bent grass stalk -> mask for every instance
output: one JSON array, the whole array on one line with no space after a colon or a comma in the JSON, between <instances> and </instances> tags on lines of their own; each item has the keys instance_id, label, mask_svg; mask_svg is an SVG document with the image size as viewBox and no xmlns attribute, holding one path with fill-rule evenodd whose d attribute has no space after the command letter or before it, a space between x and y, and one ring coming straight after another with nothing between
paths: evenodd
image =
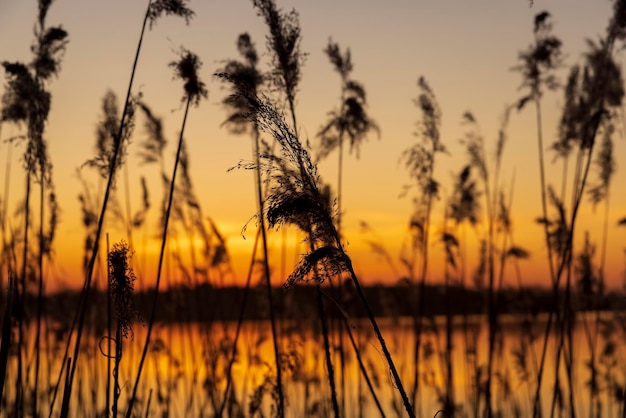
<instances>
[{"instance_id":1,"label":"bent grass stalk","mask_svg":"<svg viewBox=\"0 0 626 418\"><path fill-rule=\"evenodd\" d=\"M277 8L274 0L252 0L254 7L258 10L258 14L263 18L270 32L267 38L267 48L271 55L271 69L268 80L284 94L289 106L293 124L293 128L297 135L298 129L295 110L295 99L298 85L301 79L301 68L303 64L305 55L300 50L300 44L302 39L298 13L293 8L288 14ZM280 417L284 416L285 403L278 345L274 318L269 274L268 276L268 298L270 302L270 318L272 326L274 349L277 371L277 384L279 407L278 413ZM262 210L259 217L263 218Z\"/></svg>"},{"instance_id":2,"label":"bent grass stalk","mask_svg":"<svg viewBox=\"0 0 626 418\"><path fill-rule=\"evenodd\" d=\"M284 120L282 116L268 100L240 89L239 96L248 102L249 110L248 117L259 125L260 130L271 134L281 146L281 156L263 155L262 167L268 171L272 189L268 196L265 214L270 227L286 223L296 224L302 230L309 233L308 239L311 244L318 244L314 251L304 256L300 263L286 281L285 287L301 280L314 269L318 269L319 278L330 277L344 271L348 273L353 282L380 344L390 369L395 384L401 395L404 406L410 417L415 416L390 353L349 258L343 250L340 238L333 222L328 203L318 188L319 178L316 165L312 162L308 152L303 148L298 138ZM238 163L240 168L255 169L255 164Z\"/></svg>"}]
</instances>

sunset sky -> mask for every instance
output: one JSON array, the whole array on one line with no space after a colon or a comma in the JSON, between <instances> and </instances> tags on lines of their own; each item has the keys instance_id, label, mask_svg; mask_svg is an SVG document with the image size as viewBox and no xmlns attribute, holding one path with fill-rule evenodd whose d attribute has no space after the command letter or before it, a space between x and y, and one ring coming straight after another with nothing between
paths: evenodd
<instances>
[{"instance_id":1,"label":"sunset sky","mask_svg":"<svg viewBox=\"0 0 626 418\"><path fill-rule=\"evenodd\" d=\"M407 232L412 207L411 196L399 198L403 186L412 182L399 160L402 152L418 140L413 134L420 114L412 101L419 93L416 80L423 75L434 90L443 113L442 138L451 155L440 157L436 175L443 185L442 200L435 204L432 233L440 235L445 197L451 192L452 174L458 172L467 159L459 140L464 132L460 116L468 110L474 114L492 152L502 111L523 95L519 88L522 77L510 69L517 64L518 52L532 43L533 16L546 9L553 15L554 33L563 40L566 66L560 73L563 80L570 64L581 63L587 37L595 39L605 30L611 10L610 0L536 0L531 8L528 1L473 0L469 1L437 0L342 0L298 1L276 0L280 8L298 10L303 37L301 48L307 55L297 96L297 111L300 139L316 142L316 132L339 100L340 81L323 52L329 38L350 49L355 68L352 76L366 87L370 113L381 128L380 141L374 134L360 150L360 160L348 155L344 167L344 243L363 282L394 283L404 271L398 257ZM166 169L170 173L183 112L179 102L183 92L167 64L178 57L175 52L181 45L199 55L204 64L200 74L209 89L209 99L190 111L185 134L190 155L193 180L205 214L212 218L226 237L237 277L227 277L225 283L244 283L254 239L254 219L250 223L244 239L241 230L256 212L252 172L227 170L242 160L251 160L250 139L245 136L233 136L220 126L227 114L220 104L227 90L213 75L229 57L239 59L235 42L241 32L249 32L261 56L261 67L266 70L269 60L265 45L266 27L248 0L190 1L196 16L187 27L182 19L165 17L146 35L133 91L142 91L144 99L164 121L168 141ZM46 131L62 219L55 243L54 263L48 266L49 289L79 286L83 279L81 269L84 235L77 196L81 187L75 171L94 154L95 132L103 94L111 88L121 100L126 91L132 62L147 1L131 0L90 1L56 0L50 8L47 25L62 25L69 33L69 42L58 79L50 83L53 105ZM512 115L501 181L508 186L515 175L512 216L516 244L531 251L531 258L520 263L526 284L549 284L543 229L533 221L541 212L537 141L534 110L530 107ZM35 0L7 0L0 5L0 61L29 61L37 4ZM615 138L618 169L613 181L606 277L612 286L621 285L626 243L626 228L616 228L617 221L626 216L625 174L622 157L626 154L626 141L619 131ZM128 171L132 196L140 196L139 176L148 177L153 206L148 236L154 236L161 191L156 167L138 165L137 146L146 136L140 118L129 150ZM3 141L22 131L6 123L0 133L0 182L5 184L5 167L11 155L9 213L13 214L24 193L24 173L20 159L25 145L14 147ZM544 129L546 148L554 141L563 98L561 91L544 95ZM587 198L580 213L578 243L587 229L600 248L603 208L593 209ZM359 226L361 221L368 222L393 258L398 273L370 250ZM159 241L153 239L148 246L147 267L137 272L144 285L152 285ZM441 245L433 235L430 277L436 282L442 275L444 258ZM270 235L274 284L280 284L280 232ZM319 166L324 180L336 185L337 154L333 154ZM561 187L561 164L551 164L553 154L547 152L548 182ZM84 177L93 185L93 192L102 190L95 172L83 168ZM471 263L478 249L477 234L467 233ZM125 237L122 230L111 225L106 229L113 243ZM292 247L288 250L290 266L300 250ZM506 284L515 285L512 267L508 268ZM23 218L11 217L11 226L17 228ZM287 237L293 242L296 236L290 229ZM141 200L132 199L133 212Z\"/></svg>"}]
</instances>

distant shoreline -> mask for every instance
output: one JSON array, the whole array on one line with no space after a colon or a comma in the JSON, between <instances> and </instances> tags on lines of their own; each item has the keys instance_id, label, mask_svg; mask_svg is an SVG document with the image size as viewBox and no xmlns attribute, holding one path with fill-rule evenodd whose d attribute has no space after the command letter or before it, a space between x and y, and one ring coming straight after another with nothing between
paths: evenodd
<instances>
[{"instance_id":1,"label":"distant shoreline","mask_svg":"<svg viewBox=\"0 0 626 418\"><path fill-rule=\"evenodd\" d=\"M206 284L195 288L180 286L159 293L159 309L156 320L163 322L225 321L238 319L245 294L245 287L211 287ZM487 312L486 292L475 289L465 289L458 286L450 287L447 297L444 286L426 286L424 313L427 317L450 314L454 316L483 314ZM409 317L415 315L416 309L415 303L417 292L415 287L404 284L392 286L375 285L363 287L365 293L376 317ZM498 293L498 314L527 314L534 316L548 312L553 304L552 290L533 287L521 289L507 289ZM316 316L314 285L299 285L286 289L277 287L273 289L274 299L274 310L280 318L305 320ZM589 296L572 293L572 305L575 312L599 310L604 311L626 310L626 298L618 291L608 291L603 296L593 295ZM337 288L325 287L325 294L334 296L336 303L326 297L329 317L340 317L339 305L345 314L352 318L360 318L366 316L350 282L345 282L342 291L342 302L338 301ZM46 296L44 310L48 316L59 316L58 320L67 320L67 311L73 311L78 304L80 292L72 290L57 293ZM268 319L267 293L264 287L251 287L248 293L244 320ZM107 296L105 292L91 291L90 304L97 318L106 318ZM142 316L147 317L153 296L153 289L135 293L135 307ZM30 293L25 299L26 316L35 312L36 297ZM562 291L558 298L562 302L565 295Z\"/></svg>"}]
</instances>

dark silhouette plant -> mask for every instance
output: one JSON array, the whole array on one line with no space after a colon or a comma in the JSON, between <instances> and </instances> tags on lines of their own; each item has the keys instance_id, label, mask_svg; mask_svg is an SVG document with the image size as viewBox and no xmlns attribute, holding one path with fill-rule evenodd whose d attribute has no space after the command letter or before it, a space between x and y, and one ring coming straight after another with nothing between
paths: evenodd
<instances>
[{"instance_id":1,"label":"dark silhouette plant","mask_svg":"<svg viewBox=\"0 0 626 418\"><path fill-rule=\"evenodd\" d=\"M155 320L160 282L167 239L168 226L173 205L177 171L181 157L181 151L183 147L183 138L189 109L192 104L197 107L201 99L209 96L204 83L200 79L198 73L202 63L198 56L182 47L179 52L180 57L178 61L170 62L169 66L174 69L174 78L183 81L184 94L180 102L184 105L184 112L173 171L170 182L170 187L167 206L164 221L154 293L145 342L139 364L132 393L126 413L127 418L131 417L140 379L150 343L151 336Z\"/></svg>"},{"instance_id":2,"label":"dark silhouette plant","mask_svg":"<svg viewBox=\"0 0 626 418\"><path fill-rule=\"evenodd\" d=\"M560 86L555 73L563 64L561 50L562 42L556 36L552 35L552 27L550 12L544 11L535 15L533 32L535 41L527 50L520 53L519 58L521 64L513 68L521 73L523 80L521 88L527 90L526 95L519 99L517 106L518 111L522 110L528 102L533 102L535 106L541 188L542 208L542 217L547 218L546 178L545 173L543 130L542 123L541 100L545 90L554 91ZM555 280L552 254L552 250L547 240L547 229L544 228L546 239L551 279ZM567 165L566 159L564 163L564 171Z\"/></svg>"},{"instance_id":3,"label":"dark silhouette plant","mask_svg":"<svg viewBox=\"0 0 626 418\"><path fill-rule=\"evenodd\" d=\"M441 111L434 93L424 77L419 77L418 84L421 94L413 101L421 113L417 131L415 135L419 138L418 142L402 153L402 160L417 188L418 197L414 198L415 210L410 220L410 230L416 232L411 247L411 253L404 257L405 263L409 271L409 278L416 287L418 293L416 294L417 306L414 317L415 344L413 354L413 361L415 366L411 396L414 408L417 408L417 399L419 391L420 361L420 352L422 340L422 329L424 312L426 279L427 278L431 214L434 201L438 199L440 186L434 177L435 161L438 154L447 152L440 139ZM418 277L414 274L418 255L421 259L421 269Z\"/></svg>"},{"instance_id":4,"label":"dark silhouette plant","mask_svg":"<svg viewBox=\"0 0 626 418\"><path fill-rule=\"evenodd\" d=\"M223 99L222 104L229 111L229 115L222 125L227 127L233 134L241 134L251 132L253 145L253 157L257 167L255 171L255 192L257 199L258 213L263 213L264 194L262 186L262 176L259 161L261 149L259 127L247 117L248 107L246 102L236 93L239 88L256 95L264 80L264 76L257 67L258 61L258 55L255 47L248 33L241 33L237 41L237 49L244 61L229 60L219 72L222 80L230 82L234 93L227 96ZM255 239L255 247L260 236L262 241L263 261L263 274L267 286L274 351L274 363L277 369L277 376L280 376L280 360L275 315L273 311L273 303L268 254L267 237L265 219L259 215L259 229ZM235 355L241 322L238 321L233 347L233 352L228 366L226 387L223 399L217 416L222 416L232 381L231 370ZM282 394L282 380L278 378L277 388ZM284 405L279 405L279 414L284 413L283 409ZM246 287L250 283L248 279ZM279 402L282 397L280 394Z\"/></svg>"},{"instance_id":5,"label":"dark silhouette plant","mask_svg":"<svg viewBox=\"0 0 626 418\"><path fill-rule=\"evenodd\" d=\"M621 106L624 94L623 82L620 70L614 60L615 43L623 41L626 22L625 4L619 0L614 2L613 15L610 20L605 36L598 41L588 41L589 52L584 54L585 61L582 70L577 66L572 67L565 90L565 103L561 120L560 137L553 148L558 151L560 156L567 156L571 152L575 153L575 165L571 198L571 205L568 209L561 200L557 206L565 230L562 251L555 251L556 258L553 277L553 308L550 312L546 326L532 416L537 417L539 413L539 398L543 375L548 340L555 312L563 332L567 329L569 347L565 365L568 372L568 383L570 387L571 414L575 414L573 402L572 369L573 347L571 335L572 326L571 303L570 296L575 225L586 187L596 140L602 121L611 113L611 109ZM558 291L564 273L566 289L562 315L554 310L560 308ZM556 357L555 368L560 364L564 336L562 331ZM553 395L553 412L557 394L556 386ZM546 225L548 220L545 215L540 221Z\"/></svg>"},{"instance_id":6,"label":"dark silhouette plant","mask_svg":"<svg viewBox=\"0 0 626 418\"><path fill-rule=\"evenodd\" d=\"M329 112L329 119L319 130L317 135L319 139L318 150L318 159L326 158L333 150L338 149L337 205L337 214L336 218L337 230L341 236L342 230L343 172L343 159L344 139L347 135L350 142L350 152L355 151L358 159L360 146L370 132L374 129L380 135L379 128L366 112L366 93L364 87L356 81L350 78L353 67L349 48L342 54L339 44L330 40L324 51L333 66L333 69L339 73L341 80L341 96L339 109ZM341 379L342 393L345 393L345 359L343 347L343 334L339 334L339 348L342 374ZM342 303L342 287L339 285L337 294L338 302ZM345 410L345 396L342 396L342 410Z\"/></svg>"},{"instance_id":7,"label":"dark silhouette plant","mask_svg":"<svg viewBox=\"0 0 626 418\"><path fill-rule=\"evenodd\" d=\"M271 87L283 94L291 114L294 130L298 132L295 108L295 103L298 85L301 78L301 68L304 62L305 56L300 50L300 44L302 39L298 13L293 8L288 14L277 8L274 0L251 0L259 16L263 18L269 30L266 40L267 50L271 58L270 70L266 77ZM278 416L284 416L285 410L284 392L280 365L277 364L277 370ZM280 358L276 337L275 325L273 322L274 348L276 359ZM268 296L271 300L271 290L268 285ZM272 301L270 303L270 312L274 309ZM283 245L285 245L285 240L283 236ZM267 277L268 283L271 278Z\"/></svg>"},{"instance_id":8,"label":"dark silhouette plant","mask_svg":"<svg viewBox=\"0 0 626 418\"><path fill-rule=\"evenodd\" d=\"M343 147L345 135L349 140L350 152L354 151L358 159L361 144L366 140L371 131L376 131L380 136L380 131L374 120L367 114L366 107L367 103L365 89L360 83L350 78L353 67L349 48L342 54L339 45L331 40L324 51L330 60L334 70L338 72L341 78L341 96L339 109L329 112L329 119L319 130L317 135L320 140L318 154L320 160L326 157L337 148L339 154L338 165L337 196L338 213L337 218L337 229L341 235L343 154Z\"/></svg>"},{"instance_id":9,"label":"dark silhouette plant","mask_svg":"<svg viewBox=\"0 0 626 418\"><path fill-rule=\"evenodd\" d=\"M253 5L264 20L270 32L266 38L268 52L271 58L271 69L268 75L268 80L273 86L284 94L290 110L294 129L297 133L297 126L295 112L295 104L297 89L301 76L301 68L304 62L305 56L300 50L300 44L302 39L298 12L294 9L287 13L277 8L274 0L253 0Z\"/></svg>"},{"instance_id":10,"label":"dark silhouette plant","mask_svg":"<svg viewBox=\"0 0 626 418\"><path fill-rule=\"evenodd\" d=\"M477 191L467 192L477 184L469 181L471 170L475 170L477 178L482 184L482 189L481 193L485 200L486 224L486 232L483 239L486 246L486 252L481 260L481 276L484 275L488 278L487 296L488 326L489 324L486 381L484 390L485 398L485 414L489 417L493 416L492 392L493 370L496 354L496 337L499 329L498 318L498 302L496 292L496 281L497 275L495 257L496 251L506 251L506 247L497 249L498 235L505 235L505 230L497 228L497 222L503 219L498 212L499 203L504 193L500 184L500 174L504 150L508 139L507 130L511 107L507 106L502 117L497 137L493 161L489 160L484 139L479 124L471 112L464 112L463 117L463 122L467 127L464 137L460 142L465 146L469 161L466 167L459 176L459 184L466 187L461 188L461 199L457 200L458 207L452 206L450 215L452 219L467 215L472 216L470 222L477 221L472 209L475 203L474 197ZM501 258L500 270L504 269L505 258ZM457 209L462 209L459 213L455 213Z\"/></svg>"},{"instance_id":11,"label":"dark silhouette plant","mask_svg":"<svg viewBox=\"0 0 626 418\"><path fill-rule=\"evenodd\" d=\"M52 164L49 159L47 143L44 136L52 98L47 86L53 77L58 76L62 57L68 42L68 33L60 26L47 26L46 19L52 0L39 0L37 22L34 29L35 41L31 47L33 55L32 60L29 64L17 62L2 61L7 80L2 100L2 108L0 122L11 122L26 125L26 149L24 155L26 178L25 216L23 236L22 271L17 304L22 309L26 292L26 278L28 267L28 260L31 184L33 180L39 182L39 216L38 247L37 332L35 338L35 360L33 410L38 413L38 397L40 361L40 341L44 285L43 270L44 256L50 252L56 226L58 208L55 196L52 175ZM23 324L23 316L19 316L18 339L17 414L22 413L21 408L24 400L22 351L25 343ZM50 222L46 233L44 224L45 214L46 192L49 197Z\"/></svg>"},{"instance_id":12,"label":"dark silhouette plant","mask_svg":"<svg viewBox=\"0 0 626 418\"><path fill-rule=\"evenodd\" d=\"M152 28L163 14L181 16L188 23L195 13L188 8L186 0L149 0L142 26L132 68L119 126L110 165L107 184L102 202L102 208L99 215L98 224L94 241L93 251L89 261L87 271L77 314L78 329L76 333L72 365L64 394L60 417L65 418L69 415L69 405L74 377L80 351L80 346L84 325L85 314L87 309L87 300L99 247L99 242L109 199L116 176L117 162L122 143L122 139L130 106L132 87L147 23ZM74 330L73 326L68 337L68 348L72 337ZM54 408L54 398L50 410ZM64 364L71 363L65 359ZM59 383L62 371L59 375Z\"/></svg>"},{"instance_id":13,"label":"dark silhouette plant","mask_svg":"<svg viewBox=\"0 0 626 418\"><path fill-rule=\"evenodd\" d=\"M261 155L261 169L268 173L266 179L270 186L263 215L271 228L285 224L294 224L307 235L307 240L312 250L303 256L301 260L285 282L286 287L305 280L313 273L316 281L323 281L344 272L348 274L355 286L357 294L365 309L389 366L395 384L401 394L404 406L411 418L415 415L376 320L355 273L350 259L344 251L339 234L335 226L329 200L322 192L317 167L291 127L285 122L283 116L267 98L253 95L241 89L238 94L247 101L249 108L248 117L258 125L260 130L272 136L280 146L280 155L268 154ZM247 169L256 169L256 164L240 162L237 167Z\"/></svg>"},{"instance_id":14,"label":"dark silhouette plant","mask_svg":"<svg viewBox=\"0 0 626 418\"><path fill-rule=\"evenodd\" d=\"M119 376L120 368L123 352L123 339L129 338L133 338L133 323L138 319L138 315L135 309L133 299L134 283L136 279L134 272L130 266L131 251L126 242L122 241L119 243L114 244L107 257L108 261L108 278L109 292L113 302L116 319L115 348L113 375L114 376L112 412L113 416L117 416L118 412L118 403L121 392L121 388L119 384ZM110 356L109 352L106 356Z\"/></svg>"}]
</instances>

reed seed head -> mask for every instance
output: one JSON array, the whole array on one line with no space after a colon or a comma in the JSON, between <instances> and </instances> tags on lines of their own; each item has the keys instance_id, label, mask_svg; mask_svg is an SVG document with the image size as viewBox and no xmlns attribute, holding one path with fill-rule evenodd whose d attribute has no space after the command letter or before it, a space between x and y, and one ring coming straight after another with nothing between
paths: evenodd
<instances>
[{"instance_id":1,"label":"reed seed head","mask_svg":"<svg viewBox=\"0 0 626 418\"><path fill-rule=\"evenodd\" d=\"M185 95L182 97L181 102L185 103L188 99L194 106L198 106L201 98L208 98L208 92L204 83L199 79L198 72L202 65L200 58L195 54L184 48L181 48L179 52L180 58L179 60L170 62L169 66L174 69L174 79L181 79L184 83L184 87Z\"/></svg>"},{"instance_id":2,"label":"reed seed head","mask_svg":"<svg viewBox=\"0 0 626 418\"><path fill-rule=\"evenodd\" d=\"M304 63L305 55L300 50L300 44L302 39L298 13L294 9L287 13L278 9L274 0L253 0L254 7L258 10L258 14L263 17L270 32L267 38L268 51L272 58L272 70L270 74L270 81L279 89L285 92L288 101L293 102L296 94L297 86L301 78L301 67Z\"/></svg>"},{"instance_id":3,"label":"reed seed head","mask_svg":"<svg viewBox=\"0 0 626 418\"><path fill-rule=\"evenodd\" d=\"M187 6L188 0L156 0L150 4L148 12L149 27L152 28L163 14L170 16L178 16L184 19L186 24L189 24L190 20L195 16L195 12Z\"/></svg>"},{"instance_id":4,"label":"reed seed head","mask_svg":"<svg viewBox=\"0 0 626 418\"><path fill-rule=\"evenodd\" d=\"M130 265L130 260L132 256L129 246L124 240L115 244L108 255L108 271L109 289L113 299L118 322L124 337L133 337L133 332L132 325L137 316L134 306L133 298L134 284L136 277Z\"/></svg>"}]
</instances>

